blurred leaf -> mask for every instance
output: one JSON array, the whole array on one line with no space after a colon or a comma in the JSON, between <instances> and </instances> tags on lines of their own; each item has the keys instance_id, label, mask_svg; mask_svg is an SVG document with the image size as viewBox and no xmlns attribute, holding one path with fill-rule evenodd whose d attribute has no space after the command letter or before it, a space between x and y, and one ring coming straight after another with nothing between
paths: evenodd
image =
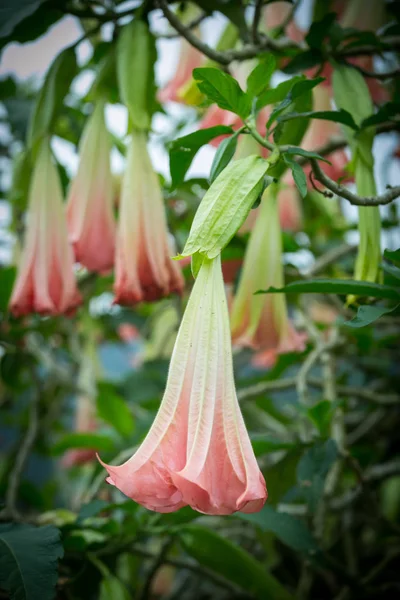
<instances>
[{"instance_id":1,"label":"blurred leaf","mask_svg":"<svg viewBox=\"0 0 400 600\"><path fill-rule=\"evenodd\" d=\"M0 100L3 101L8 98L15 98L17 91L17 84L15 78L9 75L0 80Z\"/></svg>"},{"instance_id":2,"label":"blurred leaf","mask_svg":"<svg viewBox=\"0 0 400 600\"><path fill-rule=\"evenodd\" d=\"M286 113L278 117L278 121L286 121L295 119L300 118L304 119L309 118L332 121L346 125L355 130L359 129L350 113L343 109L333 111L310 111L303 113L298 113L292 112Z\"/></svg>"},{"instance_id":3,"label":"blurred leaf","mask_svg":"<svg viewBox=\"0 0 400 600\"><path fill-rule=\"evenodd\" d=\"M232 128L227 126L220 125L206 129L201 129L185 136L172 141L169 147L170 167L172 186L175 187L183 181L188 170L196 154L202 146L208 143L213 139L221 135L234 133Z\"/></svg>"},{"instance_id":4,"label":"blurred leaf","mask_svg":"<svg viewBox=\"0 0 400 600\"><path fill-rule=\"evenodd\" d=\"M336 407L336 404L327 400L322 400L324 401L319 402L308 409L307 412L308 416L317 428L320 433L322 437L328 437L331 420Z\"/></svg>"},{"instance_id":5,"label":"blurred leaf","mask_svg":"<svg viewBox=\"0 0 400 600\"><path fill-rule=\"evenodd\" d=\"M1 17L0 24L0 39L10 35L18 24L37 10L37 9L45 0L3 0L0 12Z\"/></svg>"},{"instance_id":6,"label":"blurred leaf","mask_svg":"<svg viewBox=\"0 0 400 600\"><path fill-rule=\"evenodd\" d=\"M119 579L112 575L110 575L101 580L99 596L99 600L131 600L132 597L123 583L119 581Z\"/></svg>"},{"instance_id":7,"label":"blurred leaf","mask_svg":"<svg viewBox=\"0 0 400 600\"><path fill-rule=\"evenodd\" d=\"M302 198L305 198L307 194L307 179L305 174L301 166L294 160L290 158L284 154L283 157L286 164L290 167L294 181L299 191Z\"/></svg>"},{"instance_id":8,"label":"blurred leaf","mask_svg":"<svg viewBox=\"0 0 400 600\"><path fill-rule=\"evenodd\" d=\"M58 577L58 561L63 555L63 549L60 538L60 531L53 526L35 527L30 525L8 524L0 524L0 586L9 593L11 600L52 600L55 596L55 587Z\"/></svg>"},{"instance_id":9,"label":"blurred leaf","mask_svg":"<svg viewBox=\"0 0 400 600\"><path fill-rule=\"evenodd\" d=\"M400 248L392 252L391 250L385 249L384 254L384 258L391 261L396 264L400 266Z\"/></svg>"},{"instance_id":10,"label":"blurred leaf","mask_svg":"<svg viewBox=\"0 0 400 600\"><path fill-rule=\"evenodd\" d=\"M306 281L301 280L292 282L282 288L274 288L272 287L267 290L259 290L255 294L264 293L320 293L346 295L349 294L355 294L359 296L365 296L398 300L400 297L400 291L393 287L383 285L364 281L353 280L327 279L310 279Z\"/></svg>"},{"instance_id":11,"label":"blurred leaf","mask_svg":"<svg viewBox=\"0 0 400 600\"><path fill-rule=\"evenodd\" d=\"M16 273L15 267L0 267L0 311L4 313L7 309L11 295Z\"/></svg>"},{"instance_id":12,"label":"blurred leaf","mask_svg":"<svg viewBox=\"0 0 400 600\"><path fill-rule=\"evenodd\" d=\"M318 550L318 545L304 522L286 513L277 511L269 505L265 505L260 512L251 514L238 513L234 516L249 522L260 528L263 532L273 532L279 540L296 551L310 553L314 552Z\"/></svg>"},{"instance_id":13,"label":"blurred leaf","mask_svg":"<svg viewBox=\"0 0 400 600\"><path fill-rule=\"evenodd\" d=\"M336 12L326 13L322 19L318 21L314 21L311 25L307 35L306 34L305 40L310 48L316 49L320 49L322 45L324 40L329 34L330 28L337 19Z\"/></svg>"},{"instance_id":14,"label":"blurred leaf","mask_svg":"<svg viewBox=\"0 0 400 600\"><path fill-rule=\"evenodd\" d=\"M51 128L58 113L63 103L65 95L68 93L72 80L77 73L77 65L76 61L75 50L71 47L64 50L55 58L48 71L43 85L38 93L34 110L30 123L28 134L28 144L31 148L39 138L51 132Z\"/></svg>"},{"instance_id":15,"label":"blurred leaf","mask_svg":"<svg viewBox=\"0 0 400 600\"><path fill-rule=\"evenodd\" d=\"M288 80L282 82L275 87L264 92L258 99L256 105L257 111L264 106L271 104L274 104L281 101L285 99L287 95L296 83L302 80L304 78L301 76L296 76Z\"/></svg>"},{"instance_id":16,"label":"blurred leaf","mask_svg":"<svg viewBox=\"0 0 400 600\"><path fill-rule=\"evenodd\" d=\"M38 6L34 12L19 22L14 28L11 34L0 39L0 51L10 43L18 43L23 44L37 39L47 31L49 27L66 15L60 8L45 0L33 0ZM18 2L13 2L14 7L18 6Z\"/></svg>"},{"instance_id":17,"label":"blurred leaf","mask_svg":"<svg viewBox=\"0 0 400 600\"><path fill-rule=\"evenodd\" d=\"M57 455L61 454L70 449L79 448L92 449L98 451L108 452L114 450L114 442L108 437L104 435L96 433L70 433L65 435L57 442L56 442L52 448L52 454Z\"/></svg>"},{"instance_id":18,"label":"blurred leaf","mask_svg":"<svg viewBox=\"0 0 400 600\"><path fill-rule=\"evenodd\" d=\"M15 390L21 389L30 384L23 378L27 367L34 365L34 359L32 355L27 352L20 349L15 349L17 350L4 353L0 359L0 378L4 383L7 386Z\"/></svg>"},{"instance_id":19,"label":"blurred leaf","mask_svg":"<svg viewBox=\"0 0 400 600\"><path fill-rule=\"evenodd\" d=\"M231 136L223 140L219 145L216 152L211 166L209 179L211 184L228 164L233 157L236 150L237 143L238 139L238 133L236 133Z\"/></svg>"},{"instance_id":20,"label":"blurred leaf","mask_svg":"<svg viewBox=\"0 0 400 600\"><path fill-rule=\"evenodd\" d=\"M357 315L350 320L341 322L341 324L347 326L347 327L358 328L364 327L372 323L384 315L392 312L399 308L400 304L390 308L372 305L362 305L358 307L357 311Z\"/></svg>"},{"instance_id":21,"label":"blurred leaf","mask_svg":"<svg viewBox=\"0 0 400 600\"><path fill-rule=\"evenodd\" d=\"M318 443L306 450L298 464L297 471L297 476L298 482L311 511L315 511L323 492L325 479L330 469L337 458L338 454L337 444L334 440L330 439L323 443Z\"/></svg>"},{"instance_id":22,"label":"blurred leaf","mask_svg":"<svg viewBox=\"0 0 400 600\"><path fill-rule=\"evenodd\" d=\"M276 66L276 61L273 54L269 54L264 58L263 58L250 74L247 79L247 92L252 98L260 96L261 93L264 92L269 83Z\"/></svg>"},{"instance_id":23,"label":"blurred leaf","mask_svg":"<svg viewBox=\"0 0 400 600\"><path fill-rule=\"evenodd\" d=\"M175 527L179 527L184 524L191 522L201 517L201 514L194 510L190 507L186 506L173 513L163 514L160 520L160 524L168 530Z\"/></svg>"},{"instance_id":24,"label":"blurred leaf","mask_svg":"<svg viewBox=\"0 0 400 600\"><path fill-rule=\"evenodd\" d=\"M282 68L283 72L290 74L301 72L303 72L313 67L321 64L324 60L323 54L318 50L314 49L310 49L299 53Z\"/></svg>"},{"instance_id":25,"label":"blurred leaf","mask_svg":"<svg viewBox=\"0 0 400 600\"><path fill-rule=\"evenodd\" d=\"M95 499L89 503L82 505L78 514L77 519L78 522L82 522L86 519L96 516L100 512L106 509L110 504L110 503L100 499Z\"/></svg>"},{"instance_id":26,"label":"blurred leaf","mask_svg":"<svg viewBox=\"0 0 400 600\"><path fill-rule=\"evenodd\" d=\"M211 530L197 525L190 525L181 529L179 537L186 551L201 564L219 574L261 600L289 600L293 597L281 584L277 579L265 570L264 566L244 550Z\"/></svg>"},{"instance_id":27,"label":"blurred leaf","mask_svg":"<svg viewBox=\"0 0 400 600\"><path fill-rule=\"evenodd\" d=\"M256 456L261 456L261 455L282 450L292 449L296 445L292 442L289 442L280 440L276 438L263 434L252 434L251 437L251 441L254 452Z\"/></svg>"},{"instance_id":28,"label":"blurred leaf","mask_svg":"<svg viewBox=\"0 0 400 600\"><path fill-rule=\"evenodd\" d=\"M240 88L239 84L233 77L217 68L197 68L193 70L193 76L201 92L206 95L209 100L216 103L220 108L231 111L244 119L249 115L251 107L251 102L249 96Z\"/></svg>"},{"instance_id":29,"label":"blurred leaf","mask_svg":"<svg viewBox=\"0 0 400 600\"><path fill-rule=\"evenodd\" d=\"M134 428L134 421L132 413L123 398L117 393L113 384L106 382L98 382L98 393L96 401L97 407L97 412L99 417L110 424L124 437L128 437L132 435Z\"/></svg>"}]
</instances>

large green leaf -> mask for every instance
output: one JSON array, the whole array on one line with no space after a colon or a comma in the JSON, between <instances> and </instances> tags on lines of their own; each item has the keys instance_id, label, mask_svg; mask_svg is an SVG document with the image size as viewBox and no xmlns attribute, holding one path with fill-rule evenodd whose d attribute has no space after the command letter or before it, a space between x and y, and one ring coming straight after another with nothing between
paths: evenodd
<instances>
[{"instance_id":1,"label":"large green leaf","mask_svg":"<svg viewBox=\"0 0 400 600\"><path fill-rule=\"evenodd\" d=\"M4 38L10 35L19 23L34 13L45 0L3 0L0 9L0 38Z\"/></svg>"},{"instance_id":2,"label":"large green leaf","mask_svg":"<svg viewBox=\"0 0 400 600\"><path fill-rule=\"evenodd\" d=\"M134 427L134 422L132 414L123 398L116 392L115 388L111 383L105 382L98 382L97 411L100 418L109 423L124 437L128 437L132 434Z\"/></svg>"},{"instance_id":3,"label":"large green leaf","mask_svg":"<svg viewBox=\"0 0 400 600\"><path fill-rule=\"evenodd\" d=\"M310 91L325 79L321 77L316 77L318 78L312 79L300 78L293 86L287 94L283 101L279 105L275 107L270 116L267 125L268 128L295 100L299 98L303 95Z\"/></svg>"},{"instance_id":4,"label":"large green leaf","mask_svg":"<svg viewBox=\"0 0 400 600\"><path fill-rule=\"evenodd\" d=\"M270 574L253 556L241 548L207 528L197 525L192 525L182 528L179 534L180 539L186 551L201 564L223 576L256 597L261 600L290 600L292 596L275 577Z\"/></svg>"},{"instance_id":5,"label":"large green leaf","mask_svg":"<svg viewBox=\"0 0 400 600\"><path fill-rule=\"evenodd\" d=\"M233 77L219 69L205 67L207 68L197 68L193 70L193 76L200 90L211 102L215 102L220 108L233 112L244 119L249 115L251 107L251 101L249 96L241 89L239 84Z\"/></svg>"},{"instance_id":6,"label":"large green leaf","mask_svg":"<svg viewBox=\"0 0 400 600\"><path fill-rule=\"evenodd\" d=\"M77 67L75 51L73 48L67 48L60 53L55 59L50 67L45 79L44 83L38 94L33 114L30 123L28 134L28 144L31 148L39 138L51 132L51 128L57 115L63 103L65 96L69 90L72 80L77 72Z\"/></svg>"},{"instance_id":7,"label":"large green leaf","mask_svg":"<svg viewBox=\"0 0 400 600\"><path fill-rule=\"evenodd\" d=\"M217 136L233 133L233 129L228 126L219 125L214 127L199 130L177 139L172 142L169 147L170 169L172 182L172 186L175 187L183 181L188 170L196 154L202 146L208 143Z\"/></svg>"},{"instance_id":8,"label":"large green leaf","mask_svg":"<svg viewBox=\"0 0 400 600\"><path fill-rule=\"evenodd\" d=\"M315 540L304 522L286 513L279 512L267 504L260 512L251 514L239 513L236 516L255 525L265 532L272 532L285 544L297 551L309 553L317 551L318 547Z\"/></svg>"},{"instance_id":9,"label":"large green leaf","mask_svg":"<svg viewBox=\"0 0 400 600\"><path fill-rule=\"evenodd\" d=\"M58 576L58 561L63 555L63 549L60 539L60 531L53 526L35 527L30 525L12 524L1 524L0 529L0 586L9 593L11 600L52 600L55 596L55 587Z\"/></svg>"},{"instance_id":10,"label":"large green leaf","mask_svg":"<svg viewBox=\"0 0 400 600\"><path fill-rule=\"evenodd\" d=\"M350 113L343 109L335 111L310 111L303 113L290 112L283 114L278 117L278 121L282 122L295 119L304 119L311 118L321 120L326 120L335 122L343 124L355 130L358 130L358 127Z\"/></svg>"},{"instance_id":11,"label":"large green leaf","mask_svg":"<svg viewBox=\"0 0 400 600\"><path fill-rule=\"evenodd\" d=\"M292 282L282 288L276 288L272 287L267 290L259 290L255 294L264 293L315 293L338 294L342 295L353 294L361 296L399 300L400 296L400 291L393 287L369 282L352 280L326 279L312 279Z\"/></svg>"},{"instance_id":12,"label":"large green leaf","mask_svg":"<svg viewBox=\"0 0 400 600\"><path fill-rule=\"evenodd\" d=\"M268 86L273 72L274 72L276 65L276 60L272 54L268 54L265 58L263 58L250 74L247 79L247 92L252 98L259 97L261 93L263 93Z\"/></svg>"},{"instance_id":13,"label":"large green leaf","mask_svg":"<svg viewBox=\"0 0 400 600\"><path fill-rule=\"evenodd\" d=\"M302 80L304 78L301 76L296 76L288 80L284 81L279 84L274 88L267 90L261 94L257 101L256 106L258 110L264 106L280 102L285 99L287 95L293 87L297 82Z\"/></svg>"}]
</instances>

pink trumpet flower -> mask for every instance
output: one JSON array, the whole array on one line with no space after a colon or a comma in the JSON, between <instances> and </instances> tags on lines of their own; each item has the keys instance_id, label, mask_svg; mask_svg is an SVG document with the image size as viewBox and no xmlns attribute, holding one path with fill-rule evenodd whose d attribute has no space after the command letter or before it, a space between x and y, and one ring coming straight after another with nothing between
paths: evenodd
<instances>
[{"instance_id":1,"label":"pink trumpet flower","mask_svg":"<svg viewBox=\"0 0 400 600\"><path fill-rule=\"evenodd\" d=\"M255 295L255 291L268 289L270 287L283 287L284 283L283 275L281 230L279 220L276 188L272 184L264 194L260 207L260 211L249 240L244 260L242 272L237 292L233 301L231 313L231 329L233 342L240 346L247 346L266 353L266 365L270 365L272 355L276 358L277 354L304 350L304 337L295 330L289 319L285 296L281 294L269 294Z\"/></svg>"},{"instance_id":2,"label":"pink trumpet flower","mask_svg":"<svg viewBox=\"0 0 400 600\"><path fill-rule=\"evenodd\" d=\"M126 169L122 183L115 266L116 270L115 293L115 303L129 305L144 301L154 301L168 295L173 292L181 293L185 284L179 265L171 259L172 252L169 245L166 217L158 175L154 172L147 149L147 140L145 132L133 131L131 143L128 153Z\"/></svg>"},{"instance_id":3,"label":"pink trumpet flower","mask_svg":"<svg viewBox=\"0 0 400 600\"><path fill-rule=\"evenodd\" d=\"M73 270L73 253L68 241L61 186L57 170L52 158L47 139L42 144L39 150L30 185L28 218L24 248L22 253L17 276L10 302L10 310L16 317L35 312L45 315L57 315L72 312L81 302L81 297L78 291Z\"/></svg>"},{"instance_id":4,"label":"pink trumpet flower","mask_svg":"<svg viewBox=\"0 0 400 600\"><path fill-rule=\"evenodd\" d=\"M183 103L181 92L185 85L191 80L193 68L194 69L201 66L204 61L204 57L199 51L189 44L186 40L182 39L180 43L180 51L178 65L174 76L164 88L159 92L158 97L159 101L163 103L169 101Z\"/></svg>"},{"instance_id":5,"label":"pink trumpet flower","mask_svg":"<svg viewBox=\"0 0 400 600\"><path fill-rule=\"evenodd\" d=\"M111 146L104 119L104 105L101 101L95 108L85 127L80 144L80 160L78 172L70 187L67 206L67 224L76 259L89 270L102 273L110 270L114 264L115 241L115 224L113 212L113 180L110 167L110 156Z\"/></svg>"},{"instance_id":6,"label":"pink trumpet flower","mask_svg":"<svg viewBox=\"0 0 400 600\"><path fill-rule=\"evenodd\" d=\"M187 505L204 514L224 515L236 512L255 512L261 509L267 497L265 482L256 461L236 396L233 374L229 321L219 256L212 260L204 259L187 305L173 351L165 393L155 420L143 443L132 457L121 466L104 465L109 475L107 481L121 490L124 494L151 510L165 513L175 511Z\"/></svg>"}]
</instances>

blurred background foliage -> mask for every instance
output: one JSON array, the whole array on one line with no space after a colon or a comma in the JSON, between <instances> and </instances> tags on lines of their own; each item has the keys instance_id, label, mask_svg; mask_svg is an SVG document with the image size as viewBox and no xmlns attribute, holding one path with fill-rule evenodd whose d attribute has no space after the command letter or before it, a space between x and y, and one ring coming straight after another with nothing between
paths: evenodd
<instances>
[{"instance_id":1,"label":"blurred background foliage","mask_svg":"<svg viewBox=\"0 0 400 600\"><path fill-rule=\"evenodd\" d=\"M22 80L9 73L0 80L1 124L1 207L10 216L8 229L1 232L0 299L0 387L1 427L0 497L4 499L0 537L0 596L29 600L64 599L245 599L334 598L338 600L395 598L400 592L398 562L400 554L399 357L400 315L395 311L364 327L344 327L342 321L354 317L356 310L346 307L344 294L288 295L292 315L309 336L305 353L280 355L271 369L254 367L250 350L237 350L234 355L235 376L240 403L269 492L268 502L260 514L207 517L187 508L168 515L152 514L103 482L106 474L95 458L96 450L104 461L119 464L133 453L152 423L165 387L170 354L187 296L126 308L112 305L112 275L98 276L81 270L77 275L85 303L73 317L15 319L6 311L16 271L8 249L22 238L31 166L23 154L30 114L42 83L38 79ZM140 9L148 12L156 37L175 34L160 27L161 12L153 2L18 0L6 4L0 32L0 48L36 41L68 14L75 17L92 49L89 58L74 65L69 76L63 69L54 89L54 135L76 146L91 106L90 95L78 93L71 82L83 74L96 73L105 59L111 59L121 23L120 13L130 16ZM326 199L311 190L303 201L304 219L301 233L283 233L286 283L316 275L342 279L352 276L355 246L348 242L357 227L344 206L346 200ZM172 190L168 177L161 176L169 225L179 252L186 240L197 206L209 184L207 178L190 176ZM213 18L231 20L246 43L252 16L260 2L204 0L195 2L205 13L204 27L213 28ZM397 66L400 34L398 3L390 2L384 32L361 32L354 44L373 46L383 63ZM192 107L170 112L164 112L165 130L154 130L153 137L168 150L171 141L193 129L198 114ZM390 166L398 174L398 120L393 116L387 144L379 146L382 183L387 184ZM312 43L300 51L287 50L291 74L322 63L330 41L318 48ZM393 203L382 212L385 249L398 247L398 203ZM248 235L237 235L222 255L225 263L242 259ZM400 256L393 253L385 259L385 283L398 287ZM89 426L76 429L76 407L88 401L94 410ZM104 81L108 103L120 103L113 66ZM317 22L329 11L329 2L318 2L307 10ZM381 55L380 35L392 36L394 51ZM62 161L57 164L65 192L69 184L70 173ZM126 138L114 136L113 143L122 158L126 153ZM324 344L336 330L336 345L325 361ZM398 81L390 81L391 102L398 102ZM193 283L189 265L183 269L188 293ZM298 429L300 419L310 434L302 442ZM342 428L342 447L335 441L335 427ZM299 392L307 396L307 407L299 403Z\"/></svg>"}]
</instances>

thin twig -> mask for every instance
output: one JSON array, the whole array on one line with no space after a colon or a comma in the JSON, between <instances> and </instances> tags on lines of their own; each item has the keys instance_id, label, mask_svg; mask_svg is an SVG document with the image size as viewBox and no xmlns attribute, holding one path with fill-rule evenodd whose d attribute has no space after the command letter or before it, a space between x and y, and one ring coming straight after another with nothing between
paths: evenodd
<instances>
[{"instance_id":1,"label":"thin twig","mask_svg":"<svg viewBox=\"0 0 400 600\"><path fill-rule=\"evenodd\" d=\"M256 0L254 12L254 15L252 23L252 37L253 43L257 44L259 40L259 36L258 31L260 19L262 14L263 0Z\"/></svg>"},{"instance_id":2,"label":"thin twig","mask_svg":"<svg viewBox=\"0 0 400 600\"><path fill-rule=\"evenodd\" d=\"M327 176L323 171L315 159L310 159L311 165L315 178L331 191L337 195L348 200L352 204L358 206L376 206L388 204L398 197L400 196L400 186L393 187L383 194L379 196L362 197L353 193L346 188L338 184Z\"/></svg>"},{"instance_id":3,"label":"thin twig","mask_svg":"<svg viewBox=\"0 0 400 600\"><path fill-rule=\"evenodd\" d=\"M185 26L188 30L190 30L194 29L201 24L204 20L210 16L210 15L206 13L203 13L197 17ZM180 37L180 35L176 33L167 33L163 34L158 34L156 37L159 39L175 39Z\"/></svg>"}]
</instances>

